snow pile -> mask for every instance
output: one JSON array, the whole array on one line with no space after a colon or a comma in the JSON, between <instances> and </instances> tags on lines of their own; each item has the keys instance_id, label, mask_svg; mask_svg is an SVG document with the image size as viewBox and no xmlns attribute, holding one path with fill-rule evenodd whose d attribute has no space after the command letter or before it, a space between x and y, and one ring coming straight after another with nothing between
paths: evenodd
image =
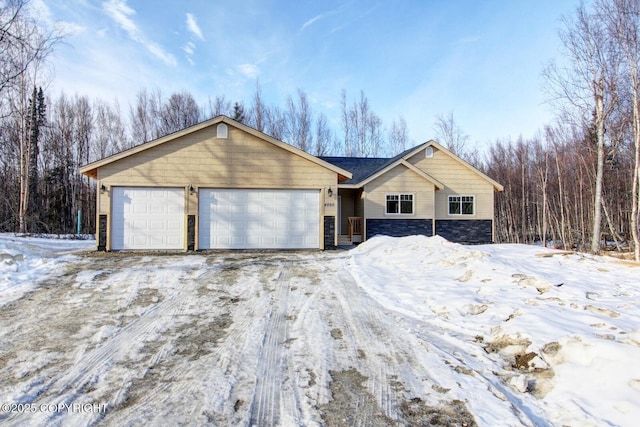
<instances>
[{"instance_id":1,"label":"snow pile","mask_svg":"<svg viewBox=\"0 0 640 427\"><path fill-rule=\"evenodd\" d=\"M95 246L95 241L89 240L46 239L33 237L24 237L11 234L0 234L0 296L0 306L19 298L25 293L33 290L36 282L44 278L51 273L59 263L70 260L73 252L83 249L88 249Z\"/></svg>"},{"instance_id":2,"label":"snow pile","mask_svg":"<svg viewBox=\"0 0 640 427\"><path fill-rule=\"evenodd\" d=\"M434 338L441 337L459 348L461 358L471 367L483 363L482 375L497 374L510 389L521 394L527 411L558 424L573 425L633 425L640 417L640 296L640 269L617 264L613 259L579 254L541 257L535 255L553 251L525 245L499 245L465 246L451 243L439 237L412 236L404 238L375 237L352 251L351 270L359 285L386 308L429 324ZM469 345L481 349L480 355L471 353ZM471 394L467 397L470 402L475 398ZM485 402L490 412L492 404Z\"/></svg>"}]
</instances>

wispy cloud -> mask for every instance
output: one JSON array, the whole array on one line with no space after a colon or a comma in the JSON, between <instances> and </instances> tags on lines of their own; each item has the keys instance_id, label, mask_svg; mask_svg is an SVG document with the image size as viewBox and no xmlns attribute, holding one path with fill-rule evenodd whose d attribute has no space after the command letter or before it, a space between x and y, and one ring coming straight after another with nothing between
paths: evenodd
<instances>
[{"instance_id":1,"label":"wispy cloud","mask_svg":"<svg viewBox=\"0 0 640 427\"><path fill-rule=\"evenodd\" d=\"M110 0L103 3L103 9L121 28L127 32L130 37L136 41L139 41L139 31L134 21L129 17L135 15L136 11L126 4L126 0Z\"/></svg>"},{"instance_id":2,"label":"wispy cloud","mask_svg":"<svg viewBox=\"0 0 640 427\"><path fill-rule=\"evenodd\" d=\"M299 31L301 32L303 31L317 22L328 17L335 15L345 10L345 5L338 7L323 13L317 15L311 18L304 22Z\"/></svg>"},{"instance_id":3,"label":"wispy cloud","mask_svg":"<svg viewBox=\"0 0 640 427\"><path fill-rule=\"evenodd\" d=\"M75 22L54 19L51 10L43 0L31 0L28 4L32 14L42 23L48 27L59 31L63 36L76 35L82 32L86 31L86 27Z\"/></svg>"},{"instance_id":4,"label":"wispy cloud","mask_svg":"<svg viewBox=\"0 0 640 427\"><path fill-rule=\"evenodd\" d=\"M167 64L174 66L177 64L174 56L167 52L158 44L146 39L132 18L137 12L128 5L126 0L110 0L102 3L104 12L122 28L129 36L133 40L142 45L152 54Z\"/></svg>"},{"instance_id":5,"label":"wispy cloud","mask_svg":"<svg viewBox=\"0 0 640 427\"><path fill-rule=\"evenodd\" d=\"M167 64L175 66L176 64L176 59L172 54L165 52L163 48L159 45L155 43L151 42L145 42L144 44L147 49L154 55L160 59Z\"/></svg>"},{"instance_id":6,"label":"wispy cloud","mask_svg":"<svg viewBox=\"0 0 640 427\"><path fill-rule=\"evenodd\" d=\"M195 49L195 45L192 41L188 41L182 48L182 49L186 54L186 58L190 65L195 65L195 61L192 59Z\"/></svg>"},{"instance_id":7,"label":"wispy cloud","mask_svg":"<svg viewBox=\"0 0 640 427\"><path fill-rule=\"evenodd\" d=\"M333 15L337 14L342 8L340 7L317 15L304 22L299 31L303 31L307 28L319 21Z\"/></svg>"},{"instance_id":8,"label":"wispy cloud","mask_svg":"<svg viewBox=\"0 0 640 427\"><path fill-rule=\"evenodd\" d=\"M306 21L302 26L300 30L301 31L302 31L313 24L317 21L327 16L327 13L322 13L324 14L320 14Z\"/></svg>"},{"instance_id":9,"label":"wispy cloud","mask_svg":"<svg viewBox=\"0 0 640 427\"><path fill-rule=\"evenodd\" d=\"M187 42L183 48L184 51L189 55L193 55L195 49L195 45L193 42L189 41L190 42Z\"/></svg>"},{"instance_id":10,"label":"wispy cloud","mask_svg":"<svg viewBox=\"0 0 640 427\"><path fill-rule=\"evenodd\" d=\"M186 16L186 22L188 30L192 33L198 38L203 41L205 40L201 30L196 21L195 17L191 13L187 13Z\"/></svg>"},{"instance_id":11,"label":"wispy cloud","mask_svg":"<svg viewBox=\"0 0 640 427\"><path fill-rule=\"evenodd\" d=\"M260 74L260 70L258 66L254 64L241 64L237 66L236 65L236 70L242 75L246 77L251 79L255 79Z\"/></svg>"}]
</instances>

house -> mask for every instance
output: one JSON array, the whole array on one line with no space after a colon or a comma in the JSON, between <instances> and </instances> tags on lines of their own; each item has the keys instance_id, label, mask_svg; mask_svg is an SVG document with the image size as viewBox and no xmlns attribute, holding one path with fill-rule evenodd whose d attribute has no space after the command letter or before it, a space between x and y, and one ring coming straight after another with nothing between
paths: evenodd
<instances>
[{"instance_id":1,"label":"house","mask_svg":"<svg viewBox=\"0 0 640 427\"><path fill-rule=\"evenodd\" d=\"M97 180L97 205L96 238L98 250L294 249L303 248L322 249L336 245L340 234L350 235L349 241L361 240L376 234L402 235L419 233L429 235L437 233L453 240L470 242L491 241L493 224L493 192L502 187L433 141L423 144L392 159L355 159L332 157L316 157L225 116L212 119L89 164L80 169L81 173Z\"/></svg>"},{"instance_id":2,"label":"house","mask_svg":"<svg viewBox=\"0 0 640 427\"><path fill-rule=\"evenodd\" d=\"M502 186L434 141L428 141L391 158L320 157L326 161L352 173L352 178L338 183L338 236L348 235L349 242L356 242L380 234L398 237L419 234L430 236L437 234L451 241L463 243L488 243L494 241L494 192L503 190Z\"/></svg>"}]
</instances>

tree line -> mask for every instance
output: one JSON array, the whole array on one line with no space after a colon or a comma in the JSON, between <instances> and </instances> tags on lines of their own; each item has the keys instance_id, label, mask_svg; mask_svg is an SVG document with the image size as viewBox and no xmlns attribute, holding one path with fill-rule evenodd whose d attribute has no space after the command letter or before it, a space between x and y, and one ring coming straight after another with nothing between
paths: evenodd
<instances>
[{"instance_id":1,"label":"tree line","mask_svg":"<svg viewBox=\"0 0 640 427\"><path fill-rule=\"evenodd\" d=\"M315 155L340 155L370 157L395 155L412 145L405 119L401 116L385 124L363 91L351 99L344 89L340 95L340 115L337 131L324 114L313 111L306 91L300 89L286 98L284 106L266 105L258 80L249 102L230 100L222 94L199 103L188 91L165 95L158 89L142 88L127 107L82 95L46 94L45 62L64 35L54 31L47 32L28 13L26 0L7 0L0 5L0 195L0 231L67 233L76 231L79 210L83 213L80 228L83 233L94 232L96 184L77 172L79 166L223 114ZM557 114L553 122L546 125L535 137L496 140L482 153L454 119L452 112L436 117L433 136L436 140L505 186L504 192L496 194L496 235L498 242L535 242L598 252L606 241L620 248L632 248L639 260L638 225L640 178L640 0L596 0L588 6L580 4L573 15L564 17L560 37L563 55L543 69L548 99Z\"/></svg>"},{"instance_id":2,"label":"tree line","mask_svg":"<svg viewBox=\"0 0 640 427\"><path fill-rule=\"evenodd\" d=\"M640 261L640 244L638 239L640 175L640 0L596 0L588 5L581 3L572 15L563 17L560 35L562 55L557 62L552 62L543 70L548 100L554 108L556 119L531 140L497 141L490 147L485 164L488 173L505 185L505 191L497 196L497 233L500 241L531 242L552 240L556 246L599 252L604 245L611 245L621 249L633 248L635 260Z\"/></svg>"}]
</instances>

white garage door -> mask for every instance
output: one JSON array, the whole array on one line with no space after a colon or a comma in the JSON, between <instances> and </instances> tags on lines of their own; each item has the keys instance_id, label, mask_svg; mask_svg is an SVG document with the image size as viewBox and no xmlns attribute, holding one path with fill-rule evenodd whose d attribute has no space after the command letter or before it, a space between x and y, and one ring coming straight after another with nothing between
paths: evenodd
<instances>
[{"instance_id":1,"label":"white garage door","mask_svg":"<svg viewBox=\"0 0 640 427\"><path fill-rule=\"evenodd\" d=\"M129 249L184 249L184 188L158 188L114 187L112 191L112 249L116 250Z\"/></svg>"},{"instance_id":2,"label":"white garage door","mask_svg":"<svg viewBox=\"0 0 640 427\"><path fill-rule=\"evenodd\" d=\"M199 189L199 249L272 249L319 248L319 190L239 190Z\"/></svg>"}]
</instances>

